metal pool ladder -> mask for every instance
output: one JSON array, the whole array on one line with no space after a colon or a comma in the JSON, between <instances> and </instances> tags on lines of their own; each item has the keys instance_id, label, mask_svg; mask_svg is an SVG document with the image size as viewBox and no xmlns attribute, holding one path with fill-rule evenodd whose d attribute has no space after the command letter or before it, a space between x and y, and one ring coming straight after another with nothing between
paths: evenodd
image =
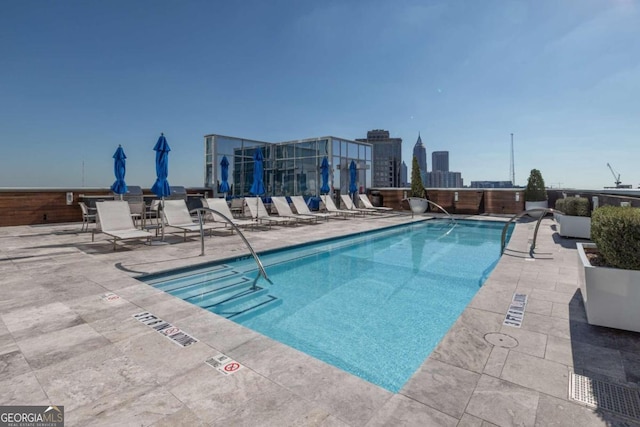
<instances>
[{"instance_id":1,"label":"metal pool ladder","mask_svg":"<svg viewBox=\"0 0 640 427\"><path fill-rule=\"evenodd\" d=\"M530 255L533 259L533 255L536 245L537 234L541 221L547 213L564 214L563 212L550 208L534 208L525 210L513 216L504 226L502 231L501 242L501 250L500 255L504 254L505 246L506 232L508 227L514 220L518 219L527 214L531 212L543 212L538 219L536 225L533 239L532 244L530 250Z\"/></svg>"},{"instance_id":2,"label":"metal pool ladder","mask_svg":"<svg viewBox=\"0 0 640 427\"><path fill-rule=\"evenodd\" d=\"M262 263L255 251L247 239L238 227L234 224L232 220L223 214L211 208L200 207L190 211L191 212L197 212L200 227L201 247L201 252L200 256L204 256L204 240L203 217L202 212L211 212L216 214L223 218L238 234L242 239L248 248L258 267L259 273L254 280L252 288L255 289L257 281L261 275L273 286L273 282L269 279Z\"/></svg>"},{"instance_id":3,"label":"metal pool ladder","mask_svg":"<svg viewBox=\"0 0 640 427\"><path fill-rule=\"evenodd\" d=\"M428 199L423 199L425 200L432 205L436 206L438 208L444 212L454 224L456 223L455 219L452 216L448 211L438 204ZM412 219L413 217L413 212L412 210ZM407 199L402 199L405 200L409 200Z\"/></svg>"}]
</instances>

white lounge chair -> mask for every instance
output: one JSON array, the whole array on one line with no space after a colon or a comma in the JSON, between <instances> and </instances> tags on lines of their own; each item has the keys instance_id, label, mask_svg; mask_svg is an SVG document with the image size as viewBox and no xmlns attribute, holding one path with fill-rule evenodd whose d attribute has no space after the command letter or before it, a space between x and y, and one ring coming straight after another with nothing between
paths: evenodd
<instances>
[{"instance_id":1,"label":"white lounge chair","mask_svg":"<svg viewBox=\"0 0 640 427\"><path fill-rule=\"evenodd\" d=\"M344 204L348 210L359 212L365 214L379 214L379 212L374 209L360 208L356 207L353 201L349 195L341 195L341 199Z\"/></svg>"},{"instance_id":2,"label":"white lounge chair","mask_svg":"<svg viewBox=\"0 0 640 427\"><path fill-rule=\"evenodd\" d=\"M82 224L81 231L88 231L90 222L95 222L96 220L96 214L94 213L90 213L90 211L86 204L83 202L78 202L79 207L80 206L82 213Z\"/></svg>"},{"instance_id":3,"label":"white lounge chair","mask_svg":"<svg viewBox=\"0 0 640 427\"><path fill-rule=\"evenodd\" d=\"M374 209L380 211L392 211L393 209L394 208L386 207L381 207L373 206L366 194L358 194L360 200L362 204L365 208Z\"/></svg>"},{"instance_id":4,"label":"white lounge chair","mask_svg":"<svg viewBox=\"0 0 640 427\"><path fill-rule=\"evenodd\" d=\"M129 205L126 201L105 201L96 203L97 214L100 225L101 232L109 236L113 237L113 250L116 251L116 240L139 239L147 239L149 242L153 234L136 228L133 222ZM92 235L92 242L94 239L94 235Z\"/></svg>"},{"instance_id":5,"label":"white lounge chair","mask_svg":"<svg viewBox=\"0 0 640 427\"><path fill-rule=\"evenodd\" d=\"M246 206L247 206L250 212L252 218L257 219L261 223L267 222L269 225L273 223L289 225L296 225L296 219L294 218L278 216L271 216L267 211L260 197L245 197Z\"/></svg>"},{"instance_id":6,"label":"white lounge chair","mask_svg":"<svg viewBox=\"0 0 640 427\"><path fill-rule=\"evenodd\" d=\"M167 226L179 229L183 231L183 237L186 242L186 232L200 232L200 224L194 221L190 213L184 200L165 200L162 204L162 213ZM209 234L211 235L211 229L219 228L221 227L210 224L202 224L202 230L209 230Z\"/></svg>"},{"instance_id":7,"label":"white lounge chair","mask_svg":"<svg viewBox=\"0 0 640 427\"><path fill-rule=\"evenodd\" d=\"M328 212L333 212L345 216L354 216L360 214L364 214L364 213L351 210L338 209L332 199L330 195L323 195L321 197L324 204Z\"/></svg>"},{"instance_id":8,"label":"white lounge chair","mask_svg":"<svg viewBox=\"0 0 640 427\"><path fill-rule=\"evenodd\" d=\"M309 222L309 223L313 222L317 223L318 218L313 216L301 214L294 214L291 209L287 200L286 197L273 196L271 199L273 204L278 212L278 215L297 219L299 221Z\"/></svg>"},{"instance_id":9,"label":"white lounge chair","mask_svg":"<svg viewBox=\"0 0 640 427\"><path fill-rule=\"evenodd\" d=\"M301 215L306 215L313 216L317 218L323 218L326 220L333 217L334 218L338 216L337 214L333 213L328 213L312 212L307 205L303 197L304 196L291 196L291 199L295 207L298 214Z\"/></svg>"},{"instance_id":10,"label":"white lounge chair","mask_svg":"<svg viewBox=\"0 0 640 427\"><path fill-rule=\"evenodd\" d=\"M237 227L247 227L256 225L256 221L251 220L247 219L235 219L225 199L221 198L203 198L203 206L214 210L225 216L228 219ZM214 221L225 223L225 227L229 223L219 215L215 213L211 213L212 217Z\"/></svg>"}]
</instances>

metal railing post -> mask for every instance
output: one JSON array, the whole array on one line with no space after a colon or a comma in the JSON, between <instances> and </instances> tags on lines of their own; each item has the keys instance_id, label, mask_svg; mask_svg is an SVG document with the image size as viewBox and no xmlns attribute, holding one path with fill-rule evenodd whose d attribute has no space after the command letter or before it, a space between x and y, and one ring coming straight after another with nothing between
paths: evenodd
<instances>
[{"instance_id":1,"label":"metal railing post","mask_svg":"<svg viewBox=\"0 0 640 427\"><path fill-rule=\"evenodd\" d=\"M211 212L216 214L223 218L238 234L242 239L248 248L258 267L259 273L253 285L253 289L255 289L258 277L262 275L270 284L274 284L268 277L263 265L257 254L247 239L238 227L234 224L232 220L221 213L213 209L201 207L195 209L189 212L197 211L200 228L201 242L201 252L200 256L204 256L204 240L203 217L201 212Z\"/></svg>"}]
</instances>

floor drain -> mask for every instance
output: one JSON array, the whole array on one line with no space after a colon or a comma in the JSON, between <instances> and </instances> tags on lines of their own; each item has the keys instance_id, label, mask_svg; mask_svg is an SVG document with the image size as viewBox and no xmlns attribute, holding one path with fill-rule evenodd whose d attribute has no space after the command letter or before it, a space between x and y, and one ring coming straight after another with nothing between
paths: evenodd
<instances>
[{"instance_id":1,"label":"floor drain","mask_svg":"<svg viewBox=\"0 0 640 427\"><path fill-rule=\"evenodd\" d=\"M572 373L570 381L570 397L571 399L585 404L592 407L607 410L634 419L640 419L640 394L638 390L627 387Z\"/></svg>"},{"instance_id":2,"label":"floor drain","mask_svg":"<svg viewBox=\"0 0 640 427\"><path fill-rule=\"evenodd\" d=\"M506 348L512 348L518 346L518 341L514 338L508 335L501 333L488 333L483 337L486 341L495 346Z\"/></svg>"}]
</instances>

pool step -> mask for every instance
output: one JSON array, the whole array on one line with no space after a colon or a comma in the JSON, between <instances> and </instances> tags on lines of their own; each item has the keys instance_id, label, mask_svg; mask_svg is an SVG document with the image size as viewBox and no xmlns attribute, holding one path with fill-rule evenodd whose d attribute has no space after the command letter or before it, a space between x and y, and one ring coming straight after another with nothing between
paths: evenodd
<instances>
[{"instance_id":1,"label":"pool step","mask_svg":"<svg viewBox=\"0 0 640 427\"><path fill-rule=\"evenodd\" d=\"M220 271L206 275L200 275L192 277L168 281L158 285L154 285L154 287L169 293L179 292L190 288L206 286L213 283L237 280L238 277L242 277L242 273L229 269L231 270Z\"/></svg>"},{"instance_id":2,"label":"pool step","mask_svg":"<svg viewBox=\"0 0 640 427\"><path fill-rule=\"evenodd\" d=\"M215 313L234 321L235 322L239 323L250 319L277 307L281 305L284 301L272 295L264 294L257 298L254 298L242 304L236 306L224 311L215 309L211 310Z\"/></svg>"},{"instance_id":3,"label":"pool step","mask_svg":"<svg viewBox=\"0 0 640 427\"><path fill-rule=\"evenodd\" d=\"M186 301L206 308L206 304L213 305L225 300L229 297L245 291L251 287L254 281L246 277L237 277L232 281L226 281L223 283L212 283L204 287L191 288L178 292L169 292L173 295ZM210 301L209 304L205 302Z\"/></svg>"},{"instance_id":4,"label":"pool step","mask_svg":"<svg viewBox=\"0 0 640 427\"><path fill-rule=\"evenodd\" d=\"M248 303L250 306L255 304L254 300L258 300L264 295L268 294L268 290L260 287L256 286L255 290L251 287L230 295L228 293L225 298L212 304L206 306L200 305L206 309L210 309L218 314L228 312L237 311L238 307L246 307Z\"/></svg>"},{"instance_id":5,"label":"pool step","mask_svg":"<svg viewBox=\"0 0 640 427\"><path fill-rule=\"evenodd\" d=\"M193 283L205 280L214 280L218 277L224 277L233 271L230 265L222 264L215 266L201 269L201 271L197 270L193 271L187 271L180 273L173 273L171 272L162 274L146 276L140 279L144 282L159 289L166 290L170 290L178 283Z\"/></svg>"}]
</instances>

